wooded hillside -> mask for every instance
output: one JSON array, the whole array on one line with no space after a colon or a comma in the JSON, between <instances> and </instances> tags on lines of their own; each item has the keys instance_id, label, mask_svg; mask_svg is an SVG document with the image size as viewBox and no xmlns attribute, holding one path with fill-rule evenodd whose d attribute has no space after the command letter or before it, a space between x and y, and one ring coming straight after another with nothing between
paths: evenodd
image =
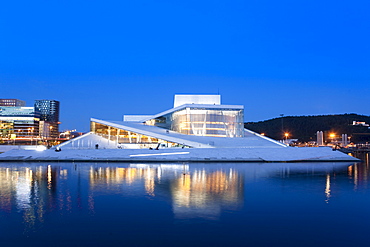
<instances>
[{"instance_id":1,"label":"wooded hillside","mask_svg":"<svg viewBox=\"0 0 370 247\"><path fill-rule=\"evenodd\" d=\"M289 133L289 139L299 139L300 142L316 141L316 131L324 131L324 138L327 138L330 133L335 133L338 138L340 138L341 134L348 134L352 141L356 143L370 142L370 131L369 127L360 125L353 125L353 121L360 122L365 122L366 124L370 124L370 116L354 114L344 114L342 115L329 115L307 116L288 116L257 122L249 122L245 123L245 128L249 129L258 133L263 133L267 136L277 140L283 139L285 133Z\"/></svg>"}]
</instances>

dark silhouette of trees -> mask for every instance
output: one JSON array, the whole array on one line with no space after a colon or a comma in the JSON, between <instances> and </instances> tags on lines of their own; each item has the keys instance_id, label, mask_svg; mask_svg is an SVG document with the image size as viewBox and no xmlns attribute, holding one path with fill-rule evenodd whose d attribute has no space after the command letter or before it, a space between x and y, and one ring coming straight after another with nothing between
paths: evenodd
<instances>
[{"instance_id":1,"label":"dark silhouette of trees","mask_svg":"<svg viewBox=\"0 0 370 247\"><path fill-rule=\"evenodd\" d=\"M364 122L370 125L370 116L360 115L351 113L353 114L331 115L305 116L283 116L283 123L284 132L289 133L289 137L287 138L297 139L302 142L316 141L316 131L323 131L326 138L331 133L335 133L338 138L343 134L347 134L353 142L357 143L370 142L370 131L369 127L361 125L353 125L353 121L360 122ZM245 128L249 129L258 133L262 133L271 138L279 140L284 138L284 134L282 130L282 118L280 117L264 121L256 122L249 122L245 123Z\"/></svg>"}]
</instances>

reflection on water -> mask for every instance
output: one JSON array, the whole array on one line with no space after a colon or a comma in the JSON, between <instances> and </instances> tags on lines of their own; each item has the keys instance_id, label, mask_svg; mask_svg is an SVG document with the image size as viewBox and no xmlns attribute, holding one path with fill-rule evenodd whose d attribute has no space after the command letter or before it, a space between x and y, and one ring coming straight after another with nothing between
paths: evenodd
<instances>
[{"instance_id":1,"label":"reflection on water","mask_svg":"<svg viewBox=\"0 0 370 247\"><path fill-rule=\"evenodd\" d=\"M221 207L226 206L232 207L242 203L243 195L243 186L242 179L236 170L231 168L227 169L215 170L208 171L204 169L195 169L190 172L189 165L157 165L133 164L128 167L90 167L89 176L89 185L92 191L96 195L103 193L124 193L128 188L138 187L142 187L146 194L153 197L157 195L166 194L170 193L174 214L178 217L213 217L218 215Z\"/></svg>"},{"instance_id":2,"label":"reflection on water","mask_svg":"<svg viewBox=\"0 0 370 247\"><path fill-rule=\"evenodd\" d=\"M156 224L161 224L162 217L170 218L174 221L189 220L203 220L213 222L221 222L227 213L245 214L242 218L248 215L249 221L264 208L274 206L283 210L293 204L281 205L282 201L288 201L307 194L317 195L318 200L329 206L338 202L338 196L342 193L339 186L350 186L352 191L360 191L368 188L369 163L281 163L215 164L87 164L62 163L54 164L33 163L21 164L0 164L0 219L11 218L14 229L18 229L20 222L25 232L40 233L51 225L64 220L79 221L89 221L93 218L97 221L94 227L101 223L97 219L110 215L109 209L117 217L125 212L125 221L134 224L143 219L143 214L153 209L155 213L144 218L158 217ZM5 221L1 220L0 226L4 227ZM278 193L281 198L275 198ZM19 215L22 220L16 220Z\"/></svg>"},{"instance_id":3,"label":"reflection on water","mask_svg":"<svg viewBox=\"0 0 370 247\"><path fill-rule=\"evenodd\" d=\"M272 164L256 165L248 164L241 171L229 164L213 167L209 165L191 165L187 164L179 165L170 165L166 164L158 165L133 164L122 167L114 165L108 166L81 164L52 165L10 166L3 165L0 169L0 209L5 212L11 212L16 209L19 213L23 211L27 220L42 220L44 213L49 210L62 210L69 211L73 209L73 203L77 201L80 208L83 198L81 198L81 179L88 178L86 184L88 191L86 199L89 210L94 210L94 200L90 197L106 194L125 194L145 192L149 196L155 197L156 195L167 194L172 202L174 215L180 218L187 217L217 216L223 208L236 208L243 205L244 187L245 180L253 180L259 177L279 177L288 178L297 174L312 174L325 173L326 179L324 192L328 203L331 196L331 191L330 187L331 177L335 175L335 170L340 171L347 169L348 178L353 180L353 189L357 189L362 182L367 180L369 169L368 165L354 164L345 164L339 163L337 167L323 163L321 167L317 164L310 165L304 164ZM72 189L78 193L72 193Z\"/></svg>"},{"instance_id":4,"label":"reflection on water","mask_svg":"<svg viewBox=\"0 0 370 247\"><path fill-rule=\"evenodd\" d=\"M50 167L46 166L33 167L35 168L25 167L0 167L0 210L9 213L13 211L22 212L25 224L32 226L37 221L42 222L45 208L49 206L47 203L53 203L52 192L54 182L51 179L52 173L51 175Z\"/></svg>"},{"instance_id":5,"label":"reflection on water","mask_svg":"<svg viewBox=\"0 0 370 247\"><path fill-rule=\"evenodd\" d=\"M327 204L329 202L330 194L331 190L330 192L330 176L328 173L326 176L326 186L325 190L326 200L325 200Z\"/></svg>"},{"instance_id":6,"label":"reflection on water","mask_svg":"<svg viewBox=\"0 0 370 247\"><path fill-rule=\"evenodd\" d=\"M213 218L219 215L222 207L229 208L242 204L243 198L243 179L234 169L208 172L204 170L196 170L192 173L188 172L183 174L171 182L171 192L173 203L173 209L175 216L179 218L200 217Z\"/></svg>"}]
</instances>

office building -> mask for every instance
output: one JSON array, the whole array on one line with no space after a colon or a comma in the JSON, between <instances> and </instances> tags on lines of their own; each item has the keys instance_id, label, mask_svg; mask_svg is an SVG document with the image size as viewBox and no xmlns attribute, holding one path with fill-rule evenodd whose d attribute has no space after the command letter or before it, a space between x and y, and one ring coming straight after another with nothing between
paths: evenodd
<instances>
[{"instance_id":1,"label":"office building","mask_svg":"<svg viewBox=\"0 0 370 247\"><path fill-rule=\"evenodd\" d=\"M59 135L59 110L60 102L55 100L47 100L43 99L45 100L36 100L34 105L36 109L40 112L40 136L44 137L45 138L57 138Z\"/></svg>"},{"instance_id":2,"label":"office building","mask_svg":"<svg viewBox=\"0 0 370 247\"><path fill-rule=\"evenodd\" d=\"M0 106L0 122L3 127L2 132L2 138L29 138L34 136L38 136L39 130L40 113L33 107L8 107Z\"/></svg>"},{"instance_id":3,"label":"office building","mask_svg":"<svg viewBox=\"0 0 370 247\"><path fill-rule=\"evenodd\" d=\"M0 106L11 107L22 106L26 106L26 102L22 100L16 99L0 99Z\"/></svg>"}]
</instances>

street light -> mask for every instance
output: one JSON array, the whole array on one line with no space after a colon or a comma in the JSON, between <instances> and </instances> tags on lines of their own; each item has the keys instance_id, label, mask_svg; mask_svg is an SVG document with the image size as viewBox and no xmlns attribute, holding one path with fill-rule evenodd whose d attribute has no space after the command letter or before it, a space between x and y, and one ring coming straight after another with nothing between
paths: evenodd
<instances>
[{"instance_id":1,"label":"street light","mask_svg":"<svg viewBox=\"0 0 370 247\"><path fill-rule=\"evenodd\" d=\"M286 142L287 145L287 141L289 134L290 133L284 133L285 138Z\"/></svg>"},{"instance_id":2,"label":"street light","mask_svg":"<svg viewBox=\"0 0 370 247\"><path fill-rule=\"evenodd\" d=\"M49 126L50 131L49 132L49 140L51 143L52 137L52 132L53 126Z\"/></svg>"},{"instance_id":3,"label":"street light","mask_svg":"<svg viewBox=\"0 0 370 247\"><path fill-rule=\"evenodd\" d=\"M281 130L283 134L284 132L284 127L283 120L284 114L280 114L281 118Z\"/></svg>"},{"instance_id":4,"label":"street light","mask_svg":"<svg viewBox=\"0 0 370 247\"><path fill-rule=\"evenodd\" d=\"M329 136L331 139L332 144L334 141L335 135L336 137L335 133L330 133Z\"/></svg>"}]
</instances>

